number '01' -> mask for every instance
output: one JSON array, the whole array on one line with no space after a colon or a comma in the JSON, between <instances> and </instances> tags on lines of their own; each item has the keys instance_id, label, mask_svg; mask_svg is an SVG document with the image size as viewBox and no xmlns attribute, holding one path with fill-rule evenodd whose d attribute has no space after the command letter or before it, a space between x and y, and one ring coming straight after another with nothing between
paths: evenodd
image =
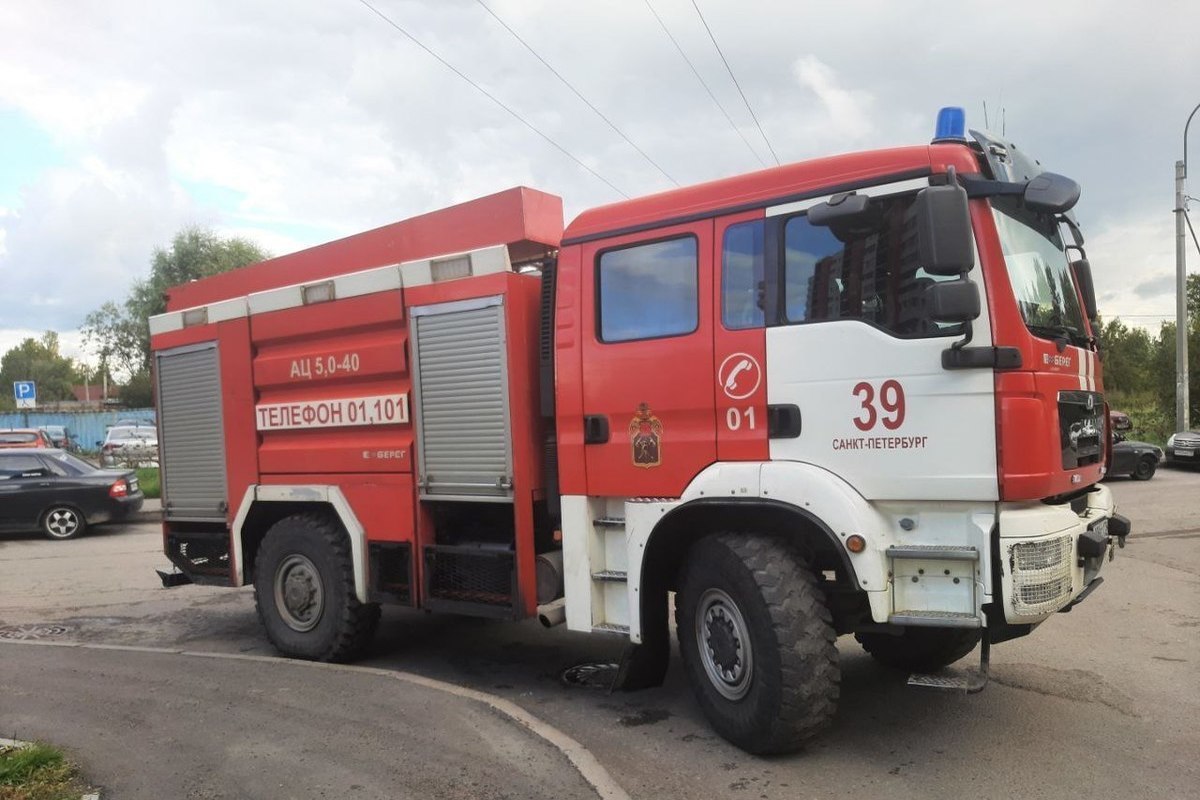
<instances>
[{"instance_id":1,"label":"number '01'","mask_svg":"<svg viewBox=\"0 0 1200 800\"><path fill-rule=\"evenodd\" d=\"M874 429L879 422L888 430L896 430L902 425L905 417L905 398L902 385L894 379L888 379L879 386L878 393L872 384L864 381L855 385L851 393L861 401L861 413L852 420L858 429L865 432Z\"/></svg>"}]
</instances>

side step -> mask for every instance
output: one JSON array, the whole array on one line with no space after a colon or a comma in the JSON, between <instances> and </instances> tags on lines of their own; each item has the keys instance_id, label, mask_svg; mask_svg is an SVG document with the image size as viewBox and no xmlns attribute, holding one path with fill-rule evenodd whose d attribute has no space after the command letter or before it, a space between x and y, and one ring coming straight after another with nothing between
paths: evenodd
<instances>
[{"instance_id":1,"label":"side step","mask_svg":"<svg viewBox=\"0 0 1200 800\"><path fill-rule=\"evenodd\" d=\"M888 620L889 624L920 627L982 628L980 618L974 614L963 612L920 610L901 610L891 614Z\"/></svg>"},{"instance_id":2,"label":"side step","mask_svg":"<svg viewBox=\"0 0 1200 800\"><path fill-rule=\"evenodd\" d=\"M598 633L604 633L624 635L626 636L630 633L628 625L612 623L600 623L593 626L592 631Z\"/></svg>"},{"instance_id":3,"label":"side step","mask_svg":"<svg viewBox=\"0 0 1200 800\"><path fill-rule=\"evenodd\" d=\"M988 684L990 664L990 644L985 632L980 644L980 665L978 669L960 668L947 668L937 673L928 674L914 673L908 678L907 685L941 690L962 692L972 694L980 692Z\"/></svg>"},{"instance_id":4,"label":"side step","mask_svg":"<svg viewBox=\"0 0 1200 800\"><path fill-rule=\"evenodd\" d=\"M613 582L627 582L627 572L619 570L606 570L596 572L592 574L592 579L596 581Z\"/></svg>"}]
</instances>

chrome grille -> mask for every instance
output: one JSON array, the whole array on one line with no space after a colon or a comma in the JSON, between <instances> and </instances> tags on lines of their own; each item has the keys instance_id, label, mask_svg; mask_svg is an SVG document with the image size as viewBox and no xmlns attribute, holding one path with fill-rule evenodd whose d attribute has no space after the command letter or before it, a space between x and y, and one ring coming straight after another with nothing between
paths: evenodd
<instances>
[{"instance_id":1,"label":"chrome grille","mask_svg":"<svg viewBox=\"0 0 1200 800\"><path fill-rule=\"evenodd\" d=\"M1071 561L1073 538L1069 535L1051 539L1019 543L1012 546L1010 551L1013 579L1013 608L1017 614L1029 616L1044 614L1056 610L1063 605L1072 593L1072 565Z\"/></svg>"}]
</instances>

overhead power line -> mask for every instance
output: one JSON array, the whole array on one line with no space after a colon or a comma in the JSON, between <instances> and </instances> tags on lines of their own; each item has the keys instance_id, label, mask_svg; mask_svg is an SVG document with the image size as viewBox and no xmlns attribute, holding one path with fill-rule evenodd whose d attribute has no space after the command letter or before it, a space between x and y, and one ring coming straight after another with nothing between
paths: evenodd
<instances>
[{"instance_id":1,"label":"overhead power line","mask_svg":"<svg viewBox=\"0 0 1200 800\"><path fill-rule=\"evenodd\" d=\"M730 77L742 98L748 110L771 154L777 164L781 163L739 83L736 78L713 33L697 4L696 0L692 0L692 4L721 59Z\"/></svg>"},{"instance_id":2,"label":"overhead power line","mask_svg":"<svg viewBox=\"0 0 1200 800\"><path fill-rule=\"evenodd\" d=\"M680 185L666 170L655 161L640 147L635 143L573 85L563 76L492 9L482 0L477 0L478 4L485 10L540 62L566 87L581 101L586 105L616 133L650 164L656 169L669 181L676 186Z\"/></svg>"},{"instance_id":3,"label":"overhead power line","mask_svg":"<svg viewBox=\"0 0 1200 800\"><path fill-rule=\"evenodd\" d=\"M647 7L671 42L732 128L742 140L758 162L765 167L766 163L739 128L717 98L709 86L662 19L648 0L644 0Z\"/></svg>"},{"instance_id":4,"label":"overhead power line","mask_svg":"<svg viewBox=\"0 0 1200 800\"><path fill-rule=\"evenodd\" d=\"M499 99L428 47L408 31L366 0L359 0L360 3L386 23L407 38L490 100L508 113L515 119L610 188L622 197L628 199L628 195L548 135L539 129Z\"/></svg>"}]
</instances>

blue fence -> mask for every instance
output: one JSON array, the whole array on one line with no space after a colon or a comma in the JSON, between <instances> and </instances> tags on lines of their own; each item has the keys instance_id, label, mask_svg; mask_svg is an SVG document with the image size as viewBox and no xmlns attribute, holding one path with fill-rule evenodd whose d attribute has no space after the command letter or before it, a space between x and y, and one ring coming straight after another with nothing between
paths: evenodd
<instances>
[{"instance_id":1,"label":"blue fence","mask_svg":"<svg viewBox=\"0 0 1200 800\"><path fill-rule=\"evenodd\" d=\"M67 428L73 440L84 450L98 450L96 442L105 440L107 428L119 421L136 420L153 424L156 415L153 408L86 412L13 412L0 414L0 428L35 428L47 425L61 425Z\"/></svg>"}]
</instances>

